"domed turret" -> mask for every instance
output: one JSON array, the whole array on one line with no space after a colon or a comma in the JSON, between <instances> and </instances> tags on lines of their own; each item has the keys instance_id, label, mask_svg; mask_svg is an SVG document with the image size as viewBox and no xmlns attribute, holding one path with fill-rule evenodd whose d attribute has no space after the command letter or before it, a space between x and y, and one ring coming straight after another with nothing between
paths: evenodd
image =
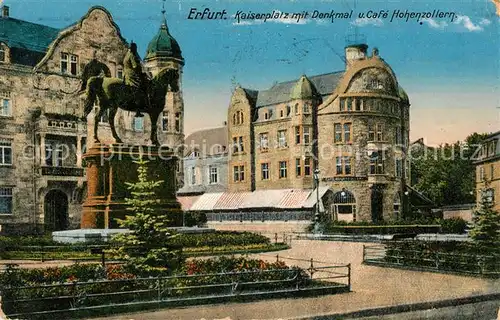
<instances>
[{"instance_id":1,"label":"domed turret","mask_svg":"<svg viewBox=\"0 0 500 320\"><path fill-rule=\"evenodd\" d=\"M180 47L177 41L173 37L170 33L165 19L164 19L159 31L153 38L150 42L147 49L145 59L146 61L157 58L169 58L178 60L184 65L184 61Z\"/></svg>"},{"instance_id":2,"label":"domed turret","mask_svg":"<svg viewBox=\"0 0 500 320\"><path fill-rule=\"evenodd\" d=\"M291 97L290 95L291 100L300 99L311 99L315 97L318 95L317 91L315 87L308 78L304 75L303 75L297 82L291 91Z\"/></svg>"}]
</instances>

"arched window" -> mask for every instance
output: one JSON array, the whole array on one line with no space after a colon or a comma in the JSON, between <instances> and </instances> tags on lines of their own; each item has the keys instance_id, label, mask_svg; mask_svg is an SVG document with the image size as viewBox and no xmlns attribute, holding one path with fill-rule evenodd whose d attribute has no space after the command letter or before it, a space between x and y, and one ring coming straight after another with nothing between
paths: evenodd
<instances>
[{"instance_id":1,"label":"arched window","mask_svg":"<svg viewBox=\"0 0 500 320\"><path fill-rule=\"evenodd\" d=\"M242 123L243 125L243 113L241 112L239 112L239 118L240 116L239 121L240 126Z\"/></svg>"},{"instance_id":2,"label":"arched window","mask_svg":"<svg viewBox=\"0 0 500 320\"><path fill-rule=\"evenodd\" d=\"M353 194L349 190L343 189L340 191L335 193L333 198L332 211L334 220L349 221L356 221L356 200Z\"/></svg>"},{"instance_id":3,"label":"arched window","mask_svg":"<svg viewBox=\"0 0 500 320\"><path fill-rule=\"evenodd\" d=\"M233 125L236 125L237 123L237 114L235 114L237 113L233 114Z\"/></svg>"},{"instance_id":4,"label":"arched window","mask_svg":"<svg viewBox=\"0 0 500 320\"><path fill-rule=\"evenodd\" d=\"M400 192L397 192L394 196L393 206L394 216L394 217L396 220L400 218L401 206L401 196Z\"/></svg>"}]
</instances>

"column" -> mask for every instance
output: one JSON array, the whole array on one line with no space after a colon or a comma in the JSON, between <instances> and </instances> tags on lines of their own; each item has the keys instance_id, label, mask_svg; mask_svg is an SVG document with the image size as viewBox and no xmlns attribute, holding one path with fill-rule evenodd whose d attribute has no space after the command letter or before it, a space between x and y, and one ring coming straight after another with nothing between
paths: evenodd
<instances>
[{"instance_id":1,"label":"column","mask_svg":"<svg viewBox=\"0 0 500 320\"><path fill-rule=\"evenodd\" d=\"M45 165L45 148L46 150L45 141L45 133L40 133L40 165L43 166Z\"/></svg>"},{"instance_id":2,"label":"column","mask_svg":"<svg viewBox=\"0 0 500 320\"><path fill-rule=\"evenodd\" d=\"M77 138L76 145L76 165L77 167L81 167L82 163L82 153L81 140L81 136L79 135L77 135L76 140Z\"/></svg>"}]
</instances>

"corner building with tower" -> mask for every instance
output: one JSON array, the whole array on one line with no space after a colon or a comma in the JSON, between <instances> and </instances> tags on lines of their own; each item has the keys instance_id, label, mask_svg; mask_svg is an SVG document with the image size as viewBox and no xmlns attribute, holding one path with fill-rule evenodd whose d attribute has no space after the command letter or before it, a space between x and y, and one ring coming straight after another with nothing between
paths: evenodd
<instances>
[{"instance_id":1,"label":"corner building with tower","mask_svg":"<svg viewBox=\"0 0 500 320\"><path fill-rule=\"evenodd\" d=\"M254 192L260 190L290 189L311 190L310 197L316 194L314 172L318 168L320 208L329 219L348 221L386 221L398 219L409 210L409 197L411 190L406 188L408 162L405 156L409 141L409 100L390 66L381 58L377 49L373 49L371 55L367 54L368 45L362 43L349 45L345 49L346 67L344 71L311 76L302 75L299 79L275 84L270 89L259 91L238 87L234 90L228 111L228 138L230 145L228 192Z\"/></svg>"}]
</instances>

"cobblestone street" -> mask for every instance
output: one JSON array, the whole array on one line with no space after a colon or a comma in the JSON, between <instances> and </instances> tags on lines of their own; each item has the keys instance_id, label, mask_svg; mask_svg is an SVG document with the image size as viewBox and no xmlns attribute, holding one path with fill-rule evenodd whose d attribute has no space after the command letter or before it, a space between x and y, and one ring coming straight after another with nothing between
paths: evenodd
<instances>
[{"instance_id":1,"label":"cobblestone street","mask_svg":"<svg viewBox=\"0 0 500 320\"><path fill-rule=\"evenodd\" d=\"M247 303L237 303L181 308L125 315L119 315L101 319L132 319L136 320L185 319L290 319L318 315L341 313L370 308L448 299L488 293L500 292L500 280L490 280L478 278L426 272L410 271L361 265L363 243L296 240L292 244L292 248L279 253L280 259L284 259L289 265L296 265L308 268L308 262L286 261L286 257L298 259L311 259L332 263L352 263L352 292L345 294L322 296L313 298L270 300ZM268 260L276 260L276 254L261 254L256 256Z\"/></svg>"}]
</instances>

